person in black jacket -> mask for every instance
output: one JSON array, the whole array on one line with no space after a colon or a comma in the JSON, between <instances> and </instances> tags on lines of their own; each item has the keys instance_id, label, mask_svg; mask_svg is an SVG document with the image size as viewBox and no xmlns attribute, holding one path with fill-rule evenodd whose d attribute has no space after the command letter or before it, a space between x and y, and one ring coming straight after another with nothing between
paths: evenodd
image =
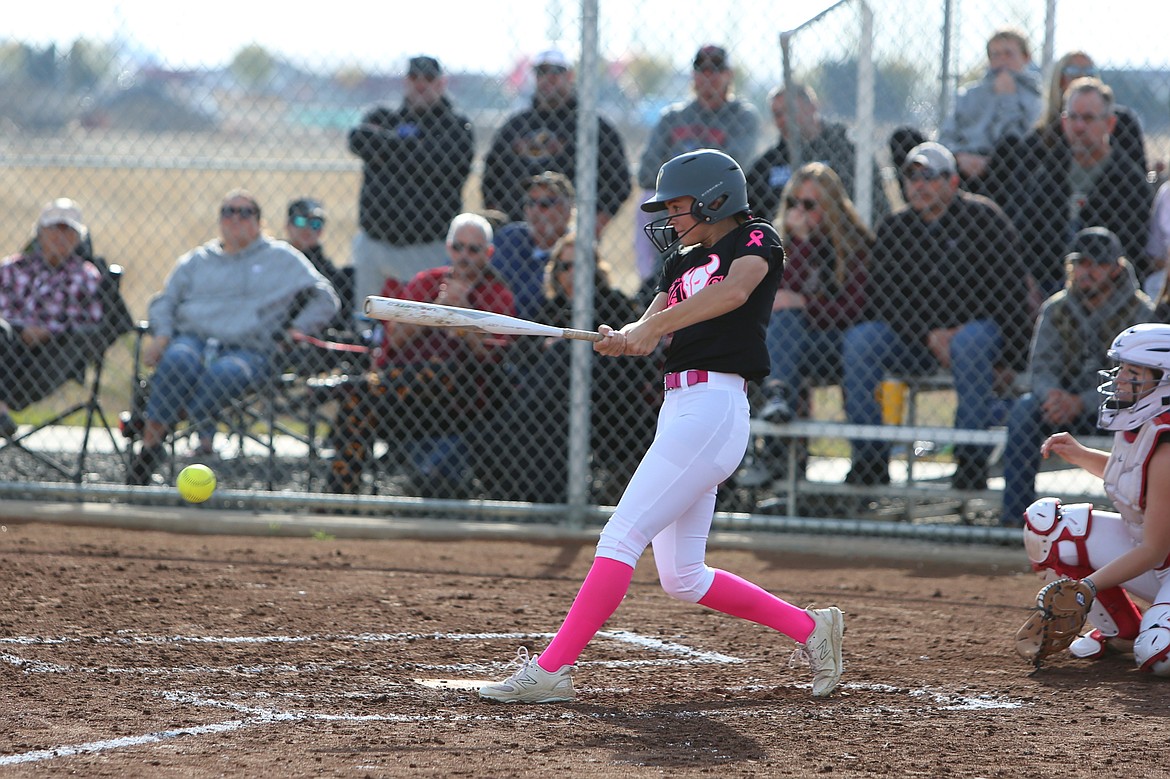
<instances>
[{"instance_id":1,"label":"person in black jacket","mask_svg":"<svg viewBox=\"0 0 1170 779\"><path fill-rule=\"evenodd\" d=\"M781 194L795 169L812 162L820 162L832 169L841 179L849 196L856 201L857 197L854 180L856 151L845 124L825 121L821 115L818 98L814 90L803 83L792 87L796 97L796 120L799 131L801 153L800 165L793 165L789 150L789 138L794 134L788 130L788 112L785 87L781 85L772 91L769 101L774 122L779 132L778 143L758 158L747 172L749 202L755 215L772 221L780 211ZM889 210L876 162L873 168L870 222L875 222Z\"/></svg>"},{"instance_id":2,"label":"person in black jacket","mask_svg":"<svg viewBox=\"0 0 1170 779\"><path fill-rule=\"evenodd\" d=\"M535 84L532 107L511 116L497 132L485 159L482 186L484 207L506 213L510 221L524 220L525 189L532 177L547 171L559 172L574 180L576 173L576 142L578 109L574 86L574 74L566 55L553 48L538 54L533 61ZM621 138L611 123L598 117L597 227L599 234L631 193L631 183L629 165Z\"/></svg>"},{"instance_id":3,"label":"person in black jacket","mask_svg":"<svg viewBox=\"0 0 1170 779\"><path fill-rule=\"evenodd\" d=\"M1064 254L1076 232L1086 226L1102 226L1113 232L1121 242L1125 255L1133 260L1140 280L1149 272L1143 259L1152 195L1143 166L1126 153L1113 134L1117 124L1112 88L1095 78L1083 77L1072 82L1065 94L1059 137L1038 130L1015 142L1001 144L993 158L988 183L991 197L1004 208L1019 232L1027 268L1043 300L1063 287Z\"/></svg>"},{"instance_id":4,"label":"person in black jacket","mask_svg":"<svg viewBox=\"0 0 1170 779\"><path fill-rule=\"evenodd\" d=\"M902 174L909 207L886 217L878 227L870 264L870 288L864 320L846 331L842 356L846 415L851 423L878 425L883 418L874 392L888 371L921 374L941 368L952 371L958 399L954 426L967 430L990 427L995 411L994 390L998 377L1002 382L1005 368L1025 367L1031 319L1026 305L1027 287L1015 230L1000 208L986 198L960 191L956 160L947 148L929 141L909 151ZM867 485L888 483L889 445L875 441L855 441L848 483ZM987 447L964 445L955 447L957 467L951 483L957 489L986 489Z\"/></svg>"},{"instance_id":5,"label":"person in black jacket","mask_svg":"<svg viewBox=\"0 0 1170 779\"><path fill-rule=\"evenodd\" d=\"M441 263L445 255L444 242L450 221L462 211L462 190L469 174L474 153L473 131L469 119L456 113L446 94L446 78L437 59L427 56L412 57L406 78L404 103L397 109L379 106L367 112L348 136L348 149L363 160L363 179L359 203L359 230L353 245L355 316L361 317L360 305L367 295L378 295L389 277L407 282L419 272Z\"/></svg>"}]
</instances>

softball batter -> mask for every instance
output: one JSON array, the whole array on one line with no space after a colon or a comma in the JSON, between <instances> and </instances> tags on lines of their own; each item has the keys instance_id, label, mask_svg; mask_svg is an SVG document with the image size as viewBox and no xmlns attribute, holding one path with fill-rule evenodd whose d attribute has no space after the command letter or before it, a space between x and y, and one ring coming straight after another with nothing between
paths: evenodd
<instances>
[{"instance_id":1,"label":"softball batter","mask_svg":"<svg viewBox=\"0 0 1170 779\"><path fill-rule=\"evenodd\" d=\"M651 542L662 587L671 596L770 627L803 644L797 650L813 669L812 695L827 696L838 684L842 671L843 614L836 607L801 610L734 574L708 567L703 560L719 485L737 469L749 441L749 412L745 383L762 379L770 368L764 336L784 259L779 236L768 221L750 218L744 172L729 155L705 148L670 159L659 171L655 195L640 206L646 212L666 212L644 229L660 251L670 252L656 297L639 320L616 331L604 324L598 330L607 337L594 347L605 356L649 355L664 336L672 336L665 367L665 395L654 439L600 537L595 560L561 628L543 653L532 657L523 646L518 651L519 668L508 680L480 688L480 698L507 703L547 703L573 700L571 673L582 650L619 605L628 590L637 560Z\"/></svg>"}]
</instances>

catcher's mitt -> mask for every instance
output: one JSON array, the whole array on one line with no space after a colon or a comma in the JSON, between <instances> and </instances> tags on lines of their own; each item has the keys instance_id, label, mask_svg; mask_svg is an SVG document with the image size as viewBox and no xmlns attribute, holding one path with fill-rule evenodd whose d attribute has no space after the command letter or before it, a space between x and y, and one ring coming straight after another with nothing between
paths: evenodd
<instances>
[{"instance_id":1,"label":"catcher's mitt","mask_svg":"<svg viewBox=\"0 0 1170 779\"><path fill-rule=\"evenodd\" d=\"M1037 594L1035 610L1016 634L1015 646L1018 653L1038 667L1044 658L1067 648L1078 636L1085 622L1096 591L1091 581L1062 578L1045 585Z\"/></svg>"}]
</instances>

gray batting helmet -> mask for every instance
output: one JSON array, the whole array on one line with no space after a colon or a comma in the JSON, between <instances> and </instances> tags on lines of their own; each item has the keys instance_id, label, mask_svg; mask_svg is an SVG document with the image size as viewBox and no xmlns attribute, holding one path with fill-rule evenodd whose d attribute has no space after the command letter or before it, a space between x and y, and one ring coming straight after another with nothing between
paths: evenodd
<instances>
[{"instance_id":1,"label":"gray batting helmet","mask_svg":"<svg viewBox=\"0 0 1170 779\"><path fill-rule=\"evenodd\" d=\"M692 213L703 221L709 223L749 210L745 175L737 162L724 152L712 149L700 149L673 158L662 165L657 178L655 195L640 206L644 212L664 211L667 200L690 195L696 200Z\"/></svg>"}]
</instances>

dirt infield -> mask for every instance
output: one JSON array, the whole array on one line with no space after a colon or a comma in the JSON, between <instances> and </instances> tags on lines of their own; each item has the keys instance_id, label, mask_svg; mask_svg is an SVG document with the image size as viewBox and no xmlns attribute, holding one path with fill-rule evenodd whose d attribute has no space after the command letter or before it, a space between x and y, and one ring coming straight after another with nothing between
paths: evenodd
<instances>
[{"instance_id":1,"label":"dirt infield","mask_svg":"<svg viewBox=\"0 0 1170 779\"><path fill-rule=\"evenodd\" d=\"M1064 659L1032 676L1008 643L1039 583L1013 550L938 550L900 542L902 560L855 539L807 540L784 552L776 536L754 549L713 547L709 562L745 575L800 605L837 603L847 614L845 681L838 695L812 700L807 669L787 667L793 642L766 629L667 598L657 586L651 559L641 562L627 601L581 657L577 703L513 708L480 703L462 684L500 675L519 643L540 650L564 613L593 555L591 543L511 540L348 540L186 535L12 522L0 532L0 576L6 589L0 613L0 774L7 776L356 776L498 777L905 776L1017 777L1165 775L1163 746L1170 685L1135 671L1127 657L1093 663Z\"/></svg>"}]
</instances>

